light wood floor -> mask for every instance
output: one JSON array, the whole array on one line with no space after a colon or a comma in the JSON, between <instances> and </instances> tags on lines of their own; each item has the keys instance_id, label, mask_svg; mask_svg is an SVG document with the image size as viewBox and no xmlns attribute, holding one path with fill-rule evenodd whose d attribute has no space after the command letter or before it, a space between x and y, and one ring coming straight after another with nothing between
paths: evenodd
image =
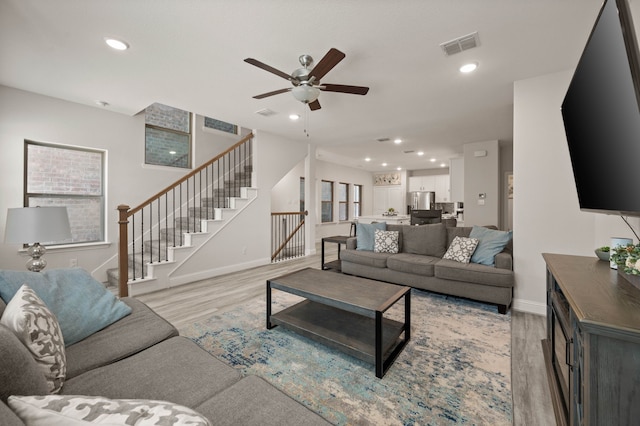
<instances>
[{"instance_id":1,"label":"light wood floor","mask_svg":"<svg viewBox=\"0 0 640 426\"><path fill-rule=\"evenodd\" d=\"M268 265L193 283L137 297L146 303L180 330L188 324L209 318L212 314L226 311L253 298L265 297L265 283L267 279L305 267L320 268L320 254L299 259ZM514 406L514 425L539 426L556 425L548 389L548 385L540 341L545 337L546 318L542 316L512 311L512 390ZM327 244L327 258L336 258L336 252L334 244ZM318 246L317 253L321 253Z\"/></svg>"}]
</instances>

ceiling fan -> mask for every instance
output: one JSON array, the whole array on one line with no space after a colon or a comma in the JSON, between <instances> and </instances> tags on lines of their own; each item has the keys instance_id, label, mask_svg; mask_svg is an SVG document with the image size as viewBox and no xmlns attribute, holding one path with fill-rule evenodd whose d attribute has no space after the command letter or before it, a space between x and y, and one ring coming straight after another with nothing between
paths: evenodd
<instances>
[{"instance_id":1,"label":"ceiling fan","mask_svg":"<svg viewBox=\"0 0 640 426\"><path fill-rule=\"evenodd\" d=\"M321 91L345 93L351 94L366 95L369 89L368 87L332 84L321 84L320 80L340 62L346 55L342 52L332 47L323 58L313 67L313 58L309 55L302 55L298 58L303 68L296 69L290 75L252 58L247 58L243 61L290 81L293 87L273 91L254 96L255 99L260 99L287 92L292 92L293 96L299 101L309 105L309 108L313 111L321 108L318 98Z\"/></svg>"}]
</instances>

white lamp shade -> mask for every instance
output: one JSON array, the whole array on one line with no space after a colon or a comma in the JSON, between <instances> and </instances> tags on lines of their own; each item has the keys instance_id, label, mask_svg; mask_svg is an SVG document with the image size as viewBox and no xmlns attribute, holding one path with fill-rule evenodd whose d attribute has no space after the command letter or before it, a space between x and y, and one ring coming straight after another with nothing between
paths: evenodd
<instances>
[{"instance_id":1,"label":"white lamp shade","mask_svg":"<svg viewBox=\"0 0 640 426\"><path fill-rule=\"evenodd\" d=\"M302 85L297 86L292 89L292 93L295 98L301 102L306 103L310 103L315 101L319 97L320 91L319 89L310 85L304 84L300 84Z\"/></svg>"},{"instance_id":2,"label":"white lamp shade","mask_svg":"<svg viewBox=\"0 0 640 426\"><path fill-rule=\"evenodd\" d=\"M66 240L71 238L70 226L66 207L26 207L24 208L12 208L8 209L5 231L5 242L12 243L58 242Z\"/></svg>"}]
</instances>

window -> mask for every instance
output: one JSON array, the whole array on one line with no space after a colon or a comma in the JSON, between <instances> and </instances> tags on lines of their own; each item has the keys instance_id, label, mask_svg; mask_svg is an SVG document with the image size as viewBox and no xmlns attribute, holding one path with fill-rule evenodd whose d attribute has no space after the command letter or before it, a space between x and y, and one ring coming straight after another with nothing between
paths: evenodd
<instances>
[{"instance_id":1,"label":"window","mask_svg":"<svg viewBox=\"0 0 640 426\"><path fill-rule=\"evenodd\" d=\"M100 242L105 240L104 185L105 153L102 151L25 141L25 207L46 206L67 206L72 236L71 243L79 243ZM67 240L63 244L70 244Z\"/></svg>"},{"instance_id":2,"label":"window","mask_svg":"<svg viewBox=\"0 0 640 426\"><path fill-rule=\"evenodd\" d=\"M321 222L324 223L333 221L333 182L323 180L321 183Z\"/></svg>"},{"instance_id":3,"label":"window","mask_svg":"<svg viewBox=\"0 0 640 426\"><path fill-rule=\"evenodd\" d=\"M362 185L353 185L354 193L354 199L353 203L354 209L354 218L358 218L361 214L361 204Z\"/></svg>"},{"instance_id":4,"label":"window","mask_svg":"<svg viewBox=\"0 0 640 426\"><path fill-rule=\"evenodd\" d=\"M349 202L348 189L349 185L345 183L338 183L338 191L339 213L339 221L344 221L348 220L348 200Z\"/></svg>"},{"instance_id":5,"label":"window","mask_svg":"<svg viewBox=\"0 0 640 426\"><path fill-rule=\"evenodd\" d=\"M191 113L186 111L160 104L155 103L145 109L145 164L185 168L191 168Z\"/></svg>"},{"instance_id":6,"label":"window","mask_svg":"<svg viewBox=\"0 0 640 426\"><path fill-rule=\"evenodd\" d=\"M229 123L209 117L204 117L204 127L207 128L214 129L228 133L234 134L234 135L238 134L238 129L237 125Z\"/></svg>"},{"instance_id":7,"label":"window","mask_svg":"<svg viewBox=\"0 0 640 426\"><path fill-rule=\"evenodd\" d=\"M299 186L300 194L300 201L299 205L300 207L300 211L303 212L305 211L305 179L304 177L300 177L300 188Z\"/></svg>"}]
</instances>

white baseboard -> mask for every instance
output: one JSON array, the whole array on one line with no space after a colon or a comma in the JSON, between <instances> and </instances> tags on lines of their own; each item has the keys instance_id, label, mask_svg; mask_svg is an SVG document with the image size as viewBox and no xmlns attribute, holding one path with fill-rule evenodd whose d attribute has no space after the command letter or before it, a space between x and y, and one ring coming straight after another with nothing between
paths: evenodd
<instances>
[{"instance_id":1,"label":"white baseboard","mask_svg":"<svg viewBox=\"0 0 640 426\"><path fill-rule=\"evenodd\" d=\"M512 309L518 311L536 314L546 316L547 312L547 308L546 304L544 304L537 302L533 302L528 300L518 299L513 299L512 305Z\"/></svg>"}]
</instances>

